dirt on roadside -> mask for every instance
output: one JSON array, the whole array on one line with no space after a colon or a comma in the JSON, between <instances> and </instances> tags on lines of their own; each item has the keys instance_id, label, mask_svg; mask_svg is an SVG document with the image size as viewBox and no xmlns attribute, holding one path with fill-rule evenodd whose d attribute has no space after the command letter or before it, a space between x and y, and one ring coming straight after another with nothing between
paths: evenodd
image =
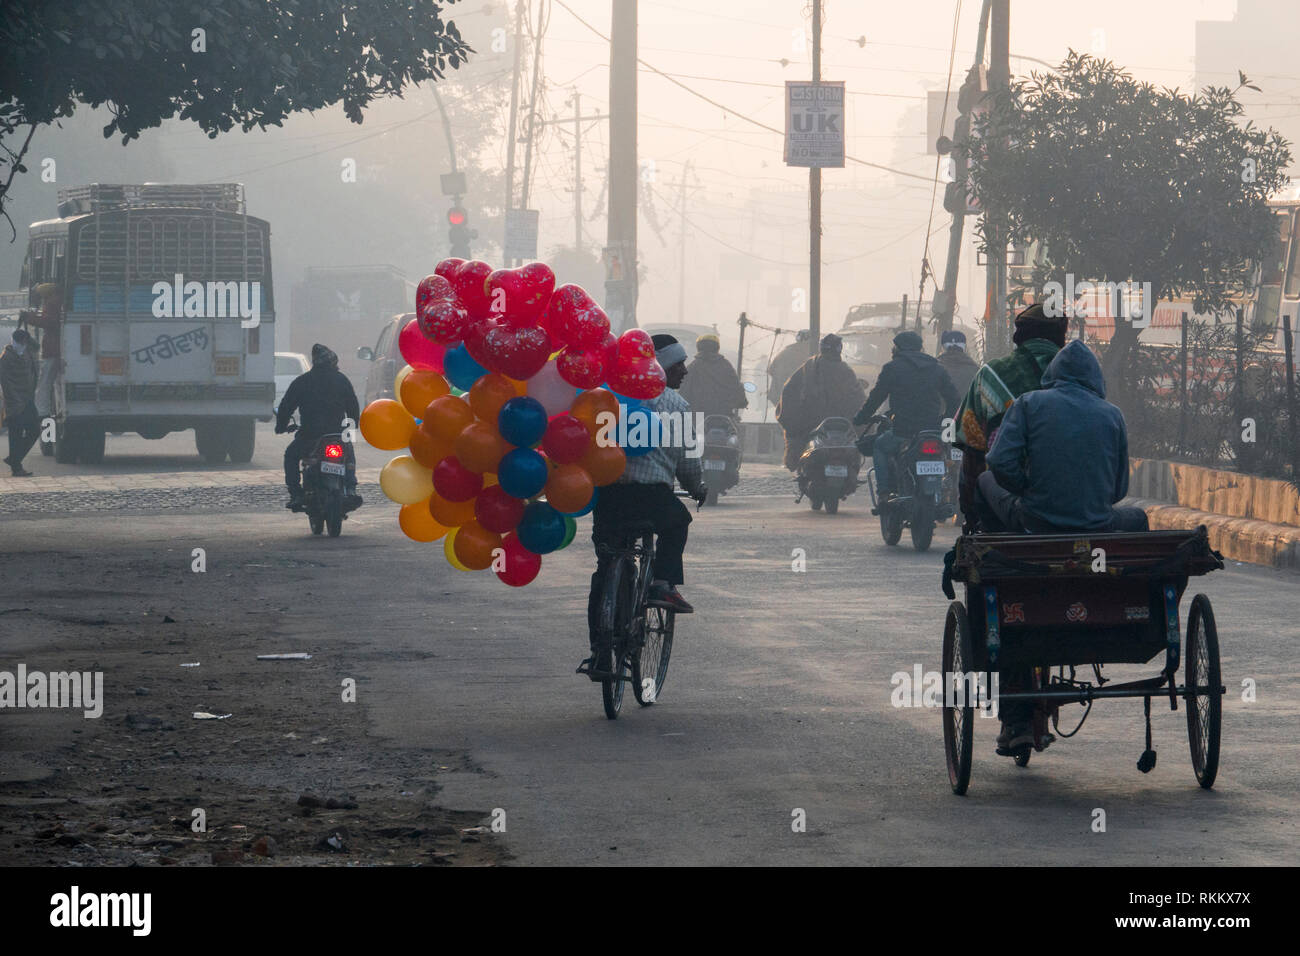
<instances>
[{"instance_id":1,"label":"dirt on roadside","mask_svg":"<svg viewBox=\"0 0 1300 956\"><path fill-rule=\"evenodd\" d=\"M465 752L447 749L400 749L367 734L367 660L397 660L363 635L349 636L296 621L284 601L285 576L301 576L306 600L328 605L328 572L290 558L262 553L224 554L220 580L198 581L175 550L142 544L80 552L3 553L5 593L0 599L0 672L85 670L103 673L103 716L87 720L79 710L0 709L0 865L496 865L510 857L491 829L490 810L440 806L440 777L479 772ZM257 660L259 654L308 653L310 660ZM356 702L345 701L351 679ZM278 571L272 587L266 568Z\"/></svg>"}]
</instances>

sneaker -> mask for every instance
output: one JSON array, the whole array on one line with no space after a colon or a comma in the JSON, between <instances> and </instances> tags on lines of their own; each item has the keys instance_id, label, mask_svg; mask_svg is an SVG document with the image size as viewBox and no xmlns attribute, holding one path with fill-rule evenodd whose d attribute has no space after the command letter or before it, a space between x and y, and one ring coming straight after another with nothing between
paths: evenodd
<instances>
[{"instance_id":1,"label":"sneaker","mask_svg":"<svg viewBox=\"0 0 1300 956\"><path fill-rule=\"evenodd\" d=\"M297 491L291 491L289 500L285 506L288 509L296 511L301 509L305 503L303 491L299 490Z\"/></svg>"},{"instance_id":2,"label":"sneaker","mask_svg":"<svg viewBox=\"0 0 1300 956\"><path fill-rule=\"evenodd\" d=\"M693 613L694 609L678 591L674 585L652 585L648 600L649 604L672 610L677 613L688 614Z\"/></svg>"},{"instance_id":3,"label":"sneaker","mask_svg":"<svg viewBox=\"0 0 1300 956\"><path fill-rule=\"evenodd\" d=\"M1032 724L1028 722L1010 724L1003 722L1002 729L997 738L996 754L1006 756L1014 756L1014 752L1021 747L1032 747L1034 742Z\"/></svg>"},{"instance_id":4,"label":"sneaker","mask_svg":"<svg viewBox=\"0 0 1300 956\"><path fill-rule=\"evenodd\" d=\"M33 475L33 473L22 468L21 466L12 467L11 476L14 477L29 477Z\"/></svg>"},{"instance_id":5,"label":"sneaker","mask_svg":"<svg viewBox=\"0 0 1300 956\"><path fill-rule=\"evenodd\" d=\"M588 675L593 682L600 682L612 675L608 669L610 656L609 651L592 649L591 656L583 660L577 668L576 673Z\"/></svg>"}]
</instances>

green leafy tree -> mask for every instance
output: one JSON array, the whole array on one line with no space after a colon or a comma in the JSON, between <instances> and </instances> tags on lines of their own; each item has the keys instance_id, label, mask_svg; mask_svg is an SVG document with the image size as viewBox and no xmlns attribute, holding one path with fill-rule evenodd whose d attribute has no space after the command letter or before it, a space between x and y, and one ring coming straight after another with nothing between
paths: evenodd
<instances>
[{"instance_id":1,"label":"green leafy tree","mask_svg":"<svg viewBox=\"0 0 1300 956\"><path fill-rule=\"evenodd\" d=\"M172 117L194 122L212 138L237 126L244 130L280 125L291 113L321 109L340 102L349 120L361 124L365 107L378 97L399 96L411 85L444 77L446 69L459 67L470 51L454 24L443 20L444 3L427 0L84 0L6 4L0 16L0 44L6 62L0 74L0 215L16 175L26 171L23 161L36 128L72 114L78 104L109 107L112 119L104 128L104 136L120 135L125 143Z\"/></svg>"},{"instance_id":2,"label":"green leafy tree","mask_svg":"<svg viewBox=\"0 0 1300 956\"><path fill-rule=\"evenodd\" d=\"M1072 52L1056 70L1014 82L976 123L970 149L972 187L990 214L977 229L985 251L1008 243L1037 241L1046 252L1032 273L1036 290L1073 274L1075 281L1151 283L1152 300L1190 296L1197 311L1217 311L1253 283L1255 266L1276 239L1276 224L1265 201L1288 181L1289 145L1279 134L1243 121L1244 108L1235 97L1242 87L1254 89L1242 74L1237 89L1208 87L1193 96L1139 82L1111 62ZM1126 366L1141 329L1121 320L1103 359L1103 369L1122 406Z\"/></svg>"}]
</instances>

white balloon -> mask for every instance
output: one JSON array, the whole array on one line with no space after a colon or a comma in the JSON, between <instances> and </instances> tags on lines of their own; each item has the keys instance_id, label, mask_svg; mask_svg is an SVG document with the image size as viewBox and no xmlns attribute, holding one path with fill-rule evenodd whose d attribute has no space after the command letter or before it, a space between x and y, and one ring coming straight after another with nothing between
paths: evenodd
<instances>
[{"instance_id":1,"label":"white balloon","mask_svg":"<svg viewBox=\"0 0 1300 956\"><path fill-rule=\"evenodd\" d=\"M544 408L549 418L567 411L572 405L578 391L577 387L565 382L558 372L556 361L553 357L532 377L527 382L527 395L537 400Z\"/></svg>"}]
</instances>

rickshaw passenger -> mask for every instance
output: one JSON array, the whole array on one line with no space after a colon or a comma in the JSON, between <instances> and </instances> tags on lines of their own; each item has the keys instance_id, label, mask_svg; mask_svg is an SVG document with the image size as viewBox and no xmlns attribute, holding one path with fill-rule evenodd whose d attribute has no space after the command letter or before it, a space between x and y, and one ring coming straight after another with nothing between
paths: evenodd
<instances>
[{"instance_id":1,"label":"rickshaw passenger","mask_svg":"<svg viewBox=\"0 0 1300 956\"><path fill-rule=\"evenodd\" d=\"M1126 426L1120 409L1105 400L1105 386L1099 362L1082 340L1071 341L1050 362L1042 378L1043 389L1024 393L1009 407L987 458L988 469L977 481L981 502L1004 529L1037 533L1148 531L1147 514L1140 508L1114 506L1127 494L1129 475Z\"/></svg>"}]
</instances>

